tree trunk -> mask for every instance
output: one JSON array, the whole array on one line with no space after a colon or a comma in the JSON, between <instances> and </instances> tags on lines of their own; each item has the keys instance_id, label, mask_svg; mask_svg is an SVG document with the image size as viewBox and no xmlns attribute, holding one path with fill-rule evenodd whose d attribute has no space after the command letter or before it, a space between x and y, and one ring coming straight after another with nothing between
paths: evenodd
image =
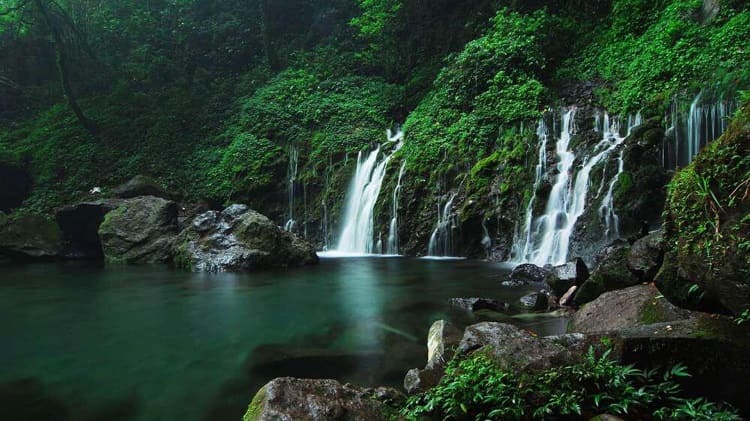
<instances>
[{"instance_id":1,"label":"tree trunk","mask_svg":"<svg viewBox=\"0 0 750 421\"><path fill-rule=\"evenodd\" d=\"M270 2L269 0L261 0L260 4L261 12L261 17L262 35L265 53L267 62L271 71L276 72L281 69L281 64L276 51L273 47L270 25L272 21L272 19L269 6Z\"/></svg>"},{"instance_id":2,"label":"tree trunk","mask_svg":"<svg viewBox=\"0 0 750 421\"><path fill-rule=\"evenodd\" d=\"M58 26L49 14L49 12L41 0L36 0L36 3L48 26L53 35L56 53L56 63L61 82L63 92L71 109L76 116L79 122L92 136L96 136L98 132L98 128L94 122L86 117L79 105L76 97L72 89L69 77L69 72L67 58L67 50Z\"/></svg>"}]
</instances>

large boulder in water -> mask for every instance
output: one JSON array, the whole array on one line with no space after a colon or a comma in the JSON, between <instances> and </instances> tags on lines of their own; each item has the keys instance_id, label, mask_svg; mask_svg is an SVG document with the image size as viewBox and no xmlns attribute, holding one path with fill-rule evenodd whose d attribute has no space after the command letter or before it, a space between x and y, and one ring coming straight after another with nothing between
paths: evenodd
<instances>
[{"instance_id":1,"label":"large boulder in water","mask_svg":"<svg viewBox=\"0 0 750 421\"><path fill-rule=\"evenodd\" d=\"M195 271L219 272L228 271L248 271L278 267L298 266L318 263L318 258L312 245L279 227L266 217L244 205L232 205L221 212L210 211L197 216L190 225L176 239L174 249L174 260L176 265Z\"/></svg>"},{"instance_id":2,"label":"large boulder in water","mask_svg":"<svg viewBox=\"0 0 750 421\"><path fill-rule=\"evenodd\" d=\"M509 281L516 284L524 284L535 283L537 284L546 282L551 274L550 270L531 264L527 263L516 266L509 275Z\"/></svg>"},{"instance_id":3,"label":"large boulder in water","mask_svg":"<svg viewBox=\"0 0 750 421\"><path fill-rule=\"evenodd\" d=\"M572 261L552 268L552 276L547 277L547 281L554 293L558 296L562 296L573 286L581 286L590 276L588 268L584 261L580 257Z\"/></svg>"},{"instance_id":4,"label":"large boulder in water","mask_svg":"<svg viewBox=\"0 0 750 421\"><path fill-rule=\"evenodd\" d=\"M571 332L590 333L601 332L634 327L663 322L670 322L690 318L690 312L673 305L666 300L653 285L638 285L628 288L604 293L593 301L586 304L574 314L568 328Z\"/></svg>"},{"instance_id":5,"label":"large boulder in water","mask_svg":"<svg viewBox=\"0 0 750 421\"><path fill-rule=\"evenodd\" d=\"M61 237L59 229L55 222L42 215L29 214L8 216L0 213L0 255L4 255L12 260L46 260L58 257L61 250Z\"/></svg>"},{"instance_id":6,"label":"large boulder in water","mask_svg":"<svg viewBox=\"0 0 750 421\"><path fill-rule=\"evenodd\" d=\"M123 184L114 188L111 193L114 197L123 199L139 197L140 196L153 196L168 199L172 196L164 190L156 181L148 177L141 175L137 175L124 184Z\"/></svg>"},{"instance_id":7,"label":"large boulder in water","mask_svg":"<svg viewBox=\"0 0 750 421\"><path fill-rule=\"evenodd\" d=\"M278 421L367 420L390 420L403 400L403 395L394 390L385 388L365 389L327 379L300 379L285 377L275 379L265 385L257 392L244 416L242 421Z\"/></svg>"},{"instance_id":8,"label":"large boulder in water","mask_svg":"<svg viewBox=\"0 0 750 421\"><path fill-rule=\"evenodd\" d=\"M431 327L428 334L428 356L427 363L424 369L419 369L415 368L410 370L405 377L404 382L404 387L408 394L412 394L425 391L437 385L444 374L446 364L453 356L458 345L462 338L462 332L450 323L443 320L437 320Z\"/></svg>"},{"instance_id":9,"label":"large boulder in water","mask_svg":"<svg viewBox=\"0 0 750 421\"><path fill-rule=\"evenodd\" d=\"M170 260L174 239L178 232L178 209L175 202L152 196L145 196L132 199L125 200L116 208L106 214L103 221L99 227L98 231L105 259L110 262L137 263L162 263Z\"/></svg>"}]
</instances>

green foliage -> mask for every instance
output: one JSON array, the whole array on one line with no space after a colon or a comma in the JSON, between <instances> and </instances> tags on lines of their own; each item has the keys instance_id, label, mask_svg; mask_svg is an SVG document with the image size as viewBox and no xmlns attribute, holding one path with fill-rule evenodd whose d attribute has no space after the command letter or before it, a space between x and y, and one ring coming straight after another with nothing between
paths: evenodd
<instances>
[{"instance_id":1,"label":"green foliage","mask_svg":"<svg viewBox=\"0 0 750 421\"><path fill-rule=\"evenodd\" d=\"M587 47L582 56L570 58L567 66L560 70L560 75L585 80L601 78L608 82L608 87L598 92L600 98L610 110L634 111L650 103L664 103L681 90L698 88L719 83L724 91L732 91L747 85L750 68L742 40L750 38L750 11L745 7L734 7L724 4L718 17L709 22L703 21L701 0L615 0L608 24L597 32L598 38Z\"/></svg>"},{"instance_id":2,"label":"green foliage","mask_svg":"<svg viewBox=\"0 0 750 421\"><path fill-rule=\"evenodd\" d=\"M391 23L395 16L402 6L402 2L398 0L357 0L358 3L363 13L351 20L351 25L357 28L363 36L370 37L382 34L385 27Z\"/></svg>"},{"instance_id":3,"label":"green foliage","mask_svg":"<svg viewBox=\"0 0 750 421\"><path fill-rule=\"evenodd\" d=\"M740 420L735 410L700 399L688 399L681 397L681 390L676 380L689 375L684 366L678 365L662 372L655 370L642 370L618 364L611 356L609 349L598 355L592 346L581 362L567 366L548 369L540 372L520 375L499 369L482 352L465 359L451 361L440 384L426 393L410 397L402 413L409 419L473 419L477 420L540 419L579 416L586 414L609 413L636 419L653 414L656 419L693 419Z\"/></svg>"}]
</instances>

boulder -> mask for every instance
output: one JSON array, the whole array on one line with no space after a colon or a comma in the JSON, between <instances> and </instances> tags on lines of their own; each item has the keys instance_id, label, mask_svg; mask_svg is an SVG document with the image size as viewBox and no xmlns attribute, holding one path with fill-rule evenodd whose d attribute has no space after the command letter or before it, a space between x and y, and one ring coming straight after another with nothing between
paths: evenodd
<instances>
[{"instance_id":1,"label":"boulder","mask_svg":"<svg viewBox=\"0 0 750 421\"><path fill-rule=\"evenodd\" d=\"M576 360L581 354L582 350L581 346L583 337L579 335L564 335L557 337L541 338L527 331L509 324L493 322L484 322L467 327L457 350L457 354L463 356L477 352L482 352L492 359L499 368L518 372L530 370L542 370L555 365L567 364Z\"/></svg>"},{"instance_id":2,"label":"boulder","mask_svg":"<svg viewBox=\"0 0 750 421\"><path fill-rule=\"evenodd\" d=\"M544 311L548 309L549 305L549 295L542 292L534 292L536 293L531 293L524 296L519 299L519 302L522 308L532 311Z\"/></svg>"},{"instance_id":3,"label":"boulder","mask_svg":"<svg viewBox=\"0 0 750 421\"><path fill-rule=\"evenodd\" d=\"M221 212L210 211L197 216L192 222L175 240L174 253L174 261L177 266L197 271L217 272L230 271L247 271L278 267L298 266L318 263L318 258L312 245L279 227L266 217L242 205L232 205Z\"/></svg>"},{"instance_id":4,"label":"boulder","mask_svg":"<svg viewBox=\"0 0 750 421\"><path fill-rule=\"evenodd\" d=\"M513 270L509 276L510 281L518 282L523 284L536 283L542 283L547 281L551 273L549 270L532 264L521 264L513 269Z\"/></svg>"},{"instance_id":5,"label":"boulder","mask_svg":"<svg viewBox=\"0 0 750 421\"><path fill-rule=\"evenodd\" d=\"M559 305L564 306L568 306L572 305L572 301L575 294L578 288L579 287L574 285L569 288L569 290L560 298L559 303Z\"/></svg>"},{"instance_id":6,"label":"boulder","mask_svg":"<svg viewBox=\"0 0 750 421\"><path fill-rule=\"evenodd\" d=\"M403 400L403 396L395 390L385 388L363 389L347 384L343 385L337 381L325 379L300 379L284 377L272 380L257 392L244 416L242 421L272 421L355 420L388 420L397 411L396 406Z\"/></svg>"},{"instance_id":7,"label":"boulder","mask_svg":"<svg viewBox=\"0 0 750 421\"><path fill-rule=\"evenodd\" d=\"M573 286L581 286L590 276L588 268L583 259L579 258L575 260L552 268L552 274L546 279L553 292L559 296L563 295Z\"/></svg>"},{"instance_id":8,"label":"boulder","mask_svg":"<svg viewBox=\"0 0 750 421\"><path fill-rule=\"evenodd\" d=\"M670 322L690 318L690 312L673 305L666 300L653 285L639 285L628 288L604 293L593 301L584 305L574 315L569 325L569 332L591 333L616 330L663 322Z\"/></svg>"},{"instance_id":9,"label":"boulder","mask_svg":"<svg viewBox=\"0 0 750 421\"><path fill-rule=\"evenodd\" d=\"M404 387L408 394L412 394L425 391L437 385L444 374L444 370L447 363L453 356L458 345L462 338L462 332L454 326L448 322L443 320L437 320L431 327L428 334L428 356L427 363L424 369L413 368L407 372L404 381Z\"/></svg>"},{"instance_id":10,"label":"boulder","mask_svg":"<svg viewBox=\"0 0 750 421\"><path fill-rule=\"evenodd\" d=\"M12 260L49 260L59 256L61 249L61 237L59 229L55 222L42 215L30 214L7 216L0 213L0 254Z\"/></svg>"},{"instance_id":11,"label":"boulder","mask_svg":"<svg viewBox=\"0 0 750 421\"><path fill-rule=\"evenodd\" d=\"M493 299L485 298L453 298L449 300L450 305L454 307L470 311L488 310L500 312L507 311L509 307L507 303L503 303Z\"/></svg>"},{"instance_id":12,"label":"boulder","mask_svg":"<svg viewBox=\"0 0 750 421\"><path fill-rule=\"evenodd\" d=\"M63 248L63 257L70 259L103 259L103 253L98 231L101 224L104 220L105 215L116 208L123 202L119 199L105 199L96 201L86 202L60 208L56 210L56 220L62 232Z\"/></svg>"},{"instance_id":13,"label":"boulder","mask_svg":"<svg viewBox=\"0 0 750 421\"><path fill-rule=\"evenodd\" d=\"M430 328L428 335L428 354L427 367L431 368L445 365L453 356L455 349L460 342L462 337L462 332L450 323L444 320L437 320Z\"/></svg>"},{"instance_id":14,"label":"boulder","mask_svg":"<svg viewBox=\"0 0 750 421\"><path fill-rule=\"evenodd\" d=\"M164 190L156 181L148 177L141 175L137 175L127 182L114 188L111 193L116 198L127 199L142 196L153 196L167 199L171 199L171 195Z\"/></svg>"},{"instance_id":15,"label":"boulder","mask_svg":"<svg viewBox=\"0 0 750 421\"><path fill-rule=\"evenodd\" d=\"M640 281L636 276L631 273L627 266L627 258L630 247L620 244L606 247L596 258L597 264L589 279L582 284L578 290L573 300L574 306L580 306L588 302L592 301L605 292L626 288L632 286L637 285Z\"/></svg>"},{"instance_id":16,"label":"boulder","mask_svg":"<svg viewBox=\"0 0 750 421\"><path fill-rule=\"evenodd\" d=\"M663 240L661 231L657 231L646 236L634 242L628 253L627 262L627 266L630 271L638 277L641 282L652 282L654 279L662 264L664 255Z\"/></svg>"},{"instance_id":17,"label":"boulder","mask_svg":"<svg viewBox=\"0 0 750 421\"><path fill-rule=\"evenodd\" d=\"M173 241L178 232L178 209L175 202L152 196L145 196L125 200L116 208L105 215L104 220L99 227L98 231L105 259L109 262L119 262L135 264L144 263L163 263L170 260Z\"/></svg>"}]
</instances>

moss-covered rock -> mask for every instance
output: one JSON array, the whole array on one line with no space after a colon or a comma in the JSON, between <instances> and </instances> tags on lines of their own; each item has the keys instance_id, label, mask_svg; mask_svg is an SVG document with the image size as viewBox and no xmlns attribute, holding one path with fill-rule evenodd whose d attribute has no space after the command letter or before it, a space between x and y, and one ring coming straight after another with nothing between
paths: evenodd
<instances>
[{"instance_id":1,"label":"moss-covered rock","mask_svg":"<svg viewBox=\"0 0 750 421\"><path fill-rule=\"evenodd\" d=\"M745 106L739 113L726 133L703 150L691 164L677 173L669 185L669 194L665 211L664 236L666 247L665 263L657 277L657 286L667 297L678 305L690 307L713 307L720 306L735 314L739 314L750 307L750 106Z\"/></svg>"},{"instance_id":2,"label":"moss-covered rock","mask_svg":"<svg viewBox=\"0 0 750 421\"><path fill-rule=\"evenodd\" d=\"M55 222L43 215L29 214L6 216L0 212L0 254L15 260L39 260L52 259L59 256L61 249L61 237L59 228Z\"/></svg>"},{"instance_id":3,"label":"moss-covered rock","mask_svg":"<svg viewBox=\"0 0 750 421\"><path fill-rule=\"evenodd\" d=\"M118 207L105 215L104 220L99 227L98 231L105 259L110 263L163 263L170 260L173 241L178 232L178 210L175 202L152 196L146 196L123 201Z\"/></svg>"}]
</instances>

